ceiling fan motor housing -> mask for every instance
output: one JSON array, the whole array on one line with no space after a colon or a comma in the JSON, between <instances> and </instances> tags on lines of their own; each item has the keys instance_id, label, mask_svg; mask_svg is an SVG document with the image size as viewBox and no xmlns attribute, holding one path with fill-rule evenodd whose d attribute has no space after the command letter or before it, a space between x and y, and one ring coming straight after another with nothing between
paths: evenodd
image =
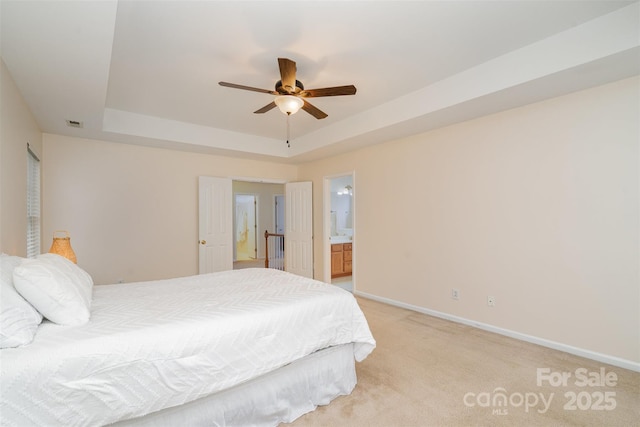
<instances>
[{"instance_id":1,"label":"ceiling fan motor housing","mask_svg":"<svg viewBox=\"0 0 640 427\"><path fill-rule=\"evenodd\" d=\"M282 80L278 80L275 85L275 91L276 91L281 94L297 94L304 90L304 88L303 83L296 79L295 82L296 87L294 91L290 92L288 92L284 87L283 89Z\"/></svg>"}]
</instances>

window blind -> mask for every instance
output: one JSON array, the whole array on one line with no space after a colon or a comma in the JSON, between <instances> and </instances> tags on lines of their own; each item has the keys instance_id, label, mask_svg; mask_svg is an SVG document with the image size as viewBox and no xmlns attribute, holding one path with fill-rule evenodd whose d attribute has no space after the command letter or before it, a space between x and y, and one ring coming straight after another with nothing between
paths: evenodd
<instances>
[{"instance_id":1,"label":"window blind","mask_svg":"<svg viewBox=\"0 0 640 427\"><path fill-rule=\"evenodd\" d=\"M28 146L27 189L27 257L32 258L36 256L41 252L40 209L41 200L40 193L40 162L37 156Z\"/></svg>"}]
</instances>

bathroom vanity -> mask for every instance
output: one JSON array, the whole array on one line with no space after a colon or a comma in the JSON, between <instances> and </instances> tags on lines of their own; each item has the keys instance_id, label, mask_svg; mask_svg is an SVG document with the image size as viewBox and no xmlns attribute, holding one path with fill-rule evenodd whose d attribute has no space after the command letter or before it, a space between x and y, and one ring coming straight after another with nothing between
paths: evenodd
<instances>
[{"instance_id":1,"label":"bathroom vanity","mask_svg":"<svg viewBox=\"0 0 640 427\"><path fill-rule=\"evenodd\" d=\"M341 240L332 238L331 249L331 277L334 278L352 275L352 244L351 240L343 242Z\"/></svg>"}]
</instances>

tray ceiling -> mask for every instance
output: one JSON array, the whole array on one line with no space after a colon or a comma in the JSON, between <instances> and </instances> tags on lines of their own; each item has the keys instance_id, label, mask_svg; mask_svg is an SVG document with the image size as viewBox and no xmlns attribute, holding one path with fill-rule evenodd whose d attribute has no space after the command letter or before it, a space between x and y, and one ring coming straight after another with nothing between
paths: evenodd
<instances>
[{"instance_id":1,"label":"tray ceiling","mask_svg":"<svg viewBox=\"0 0 640 427\"><path fill-rule=\"evenodd\" d=\"M637 1L391 1L285 2L263 1L1 1L3 59L43 132L170 148L299 163L420 132L630 76L640 74L639 9ZM309 88L354 84L358 90L355 96L316 98L311 102L329 115L321 121L301 111L291 117L291 148L286 147L286 117L276 109L261 115L252 112L273 100L272 95L220 87L219 80L272 90L279 77L277 57L287 57L297 62L297 77ZM66 125L68 120L81 122L81 128Z\"/></svg>"}]
</instances>

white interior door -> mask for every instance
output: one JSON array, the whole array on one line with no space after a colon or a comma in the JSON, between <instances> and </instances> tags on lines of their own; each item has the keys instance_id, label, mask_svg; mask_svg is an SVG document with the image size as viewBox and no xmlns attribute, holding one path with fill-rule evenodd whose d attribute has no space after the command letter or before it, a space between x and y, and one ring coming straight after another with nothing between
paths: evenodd
<instances>
[{"instance_id":1,"label":"white interior door","mask_svg":"<svg viewBox=\"0 0 640 427\"><path fill-rule=\"evenodd\" d=\"M312 206L312 182L285 183L285 270L292 273L306 277L313 278L313 240L312 229L313 225Z\"/></svg>"},{"instance_id":2,"label":"white interior door","mask_svg":"<svg viewBox=\"0 0 640 427\"><path fill-rule=\"evenodd\" d=\"M206 177L200 176L199 181L199 273L202 274L233 269L233 257L232 180L227 178Z\"/></svg>"}]
</instances>

